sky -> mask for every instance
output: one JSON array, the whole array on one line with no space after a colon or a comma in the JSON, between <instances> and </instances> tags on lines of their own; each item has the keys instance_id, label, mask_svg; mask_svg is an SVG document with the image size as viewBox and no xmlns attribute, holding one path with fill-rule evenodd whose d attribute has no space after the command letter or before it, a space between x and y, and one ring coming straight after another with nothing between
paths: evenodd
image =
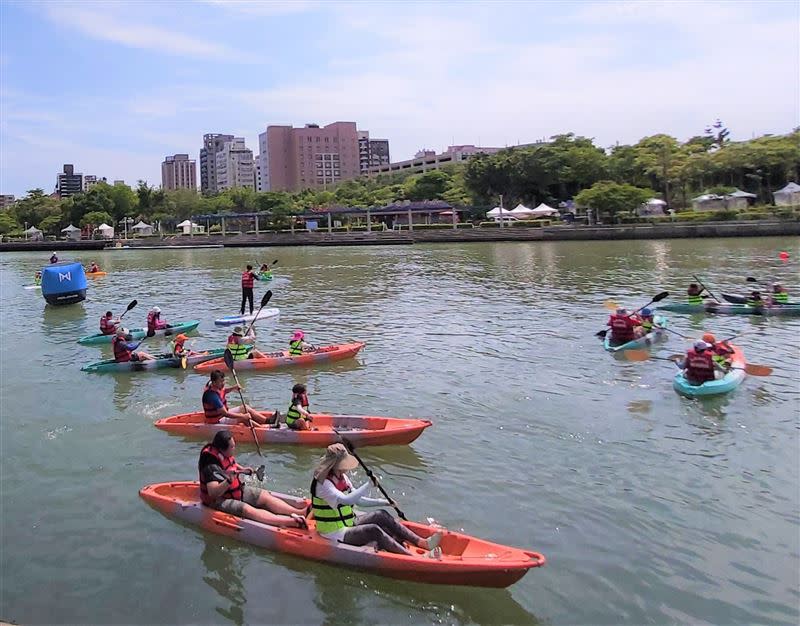
<instances>
[{"instance_id":1,"label":"sky","mask_svg":"<svg viewBox=\"0 0 800 626\"><path fill-rule=\"evenodd\" d=\"M51 193L63 163L74 163L76 171L134 185L139 178L160 186L160 164L166 155L185 153L198 160L204 132L241 135L256 154L258 134L269 125L354 121L372 137L389 139L392 162L407 159L423 147L440 152L453 143L505 147L570 132L593 138L601 147L633 142L661 131L686 141L720 117L735 140L788 132L800 124L800 1L725 2L573 1L543 2L382 2L193 0L148 2L0 0L0 193L20 195L37 186Z\"/></svg>"}]
</instances>

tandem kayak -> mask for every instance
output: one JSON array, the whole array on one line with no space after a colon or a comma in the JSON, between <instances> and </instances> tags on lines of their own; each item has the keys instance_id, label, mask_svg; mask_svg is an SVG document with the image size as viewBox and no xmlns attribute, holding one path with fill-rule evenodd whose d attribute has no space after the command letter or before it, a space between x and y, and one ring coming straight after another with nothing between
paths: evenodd
<instances>
[{"instance_id":1,"label":"tandem kayak","mask_svg":"<svg viewBox=\"0 0 800 626\"><path fill-rule=\"evenodd\" d=\"M669 311L683 313L737 314L744 315L785 316L800 316L800 304L772 305L766 305L762 307L755 307L744 304L721 303L715 302L708 302L700 305L696 305L685 303L674 303L658 306L659 310Z\"/></svg>"},{"instance_id":2,"label":"tandem kayak","mask_svg":"<svg viewBox=\"0 0 800 626\"><path fill-rule=\"evenodd\" d=\"M207 507L200 502L199 482L180 481L147 485L139 491L140 497L156 510L165 515L199 527L204 530L273 551L368 572L388 577L427 583L484 587L505 588L521 579L529 569L545 565L546 559L542 554L484 540L462 533L414 522L400 521L408 528L422 537L427 537L440 529L444 534L440 543L442 558L430 558L423 549L413 548L413 555L402 555L376 550L370 546L353 546L325 539L316 532L314 519L308 519L309 529L281 528L242 518ZM275 492L271 494L297 507L308 506L309 500Z\"/></svg>"},{"instance_id":3,"label":"tandem kayak","mask_svg":"<svg viewBox=\"0 0 800 626\"><path fill-rule=\"evenodd\" d=\"M158 355L152 360L117 362L112 359L97 362L81 367L82 371L101 373L112 372L136 372L167 368L181 368L181 359L169 353ZM206 361L221 357L224 353L224 349L214 349L187 357L187 369Z\"/></svg>"},{"instance_id":4,"label":"tandem kayak","mask_svg":"<svg viewBox=\"0 0 800 626\"><path fill-rule=\"evenodd\" d=\"M290 429L284 424L279 428L271 428L258 425L254 427L259 442L266 444L288 444L318 447L326 447L341 440L335 431L349 440L354 447L409 444L418 438L423 431L431 425L431 421L423 419L323 414L313 413L313 430L300 431ZM191 437L211 439L218 430L228 429L237 437L240 443L252 443L252 433L249 426L236 424L205 423L203 411L162 418L154 423L156 427L168 432Z\"/></svg>"},{"instance_id":5,"label":"tandem kayak","mask_svg":"<svg viewBox=\"0 0 800 626\"><path fill-rule=\"evenodd\" d=\"M225 316L214 321L215 325L220 326L227 326L247 324L256 320L256 319L261 320L279 316L279 308L264 308L258 313L252 313L244 315L235 315Z\"/></svg>"},{"instance_id":6,"label":"tandem kayak","mask_svg":"<svg viewBox=\"0 0 800 626\"><path fill-rule=\"evenodd\" d=\"M263 358L250 358L236 361L235 366L236 370L269 369L274 369L291 366L306 366L353 357L366 345L362 342L354 342L321 347L297 356L290 356L288 351L271 353ZM205 362L195 367L196 371L203 372L210 371L214 369L227 369L222 358Z\"/></svg>"},{"instance_id":7,"label":"tandem kayak","mask_svg":"<svg viewBox=\"0 0 800 626\"><path fill-rule=\"evenodd\" d=\"M177 322L165 328L161 329L155 331L155 336L171 336L177 334L189 332L197 328L200 322L197 320L188 320L190 321ZM98 333L93 335L86 336L78 339L78 343L83 344L94 344L111 343L112 339L114 335L106 335ZM132 339L143 339L147 334L146 329L142 328L129 329L129 334Z\"/></svg>"},{"instance_id":8,"label":"tandem kayak","mask_svg":"<svg viewBox=\"0 0 800 626\"><path fill-rule=\"evenodd\" d=\"M726 393L737 388L745 378L744 366L747 364L742 351L739 347L729 344L734 350L731 361L732 368L718 379L713 381L709 381L698 385L690 383L684 376L684 370L675 375L673 386L678 393L691 397L696 397L716 395Z\"/></svg>"},{"instance_id":9,"label":"tandem kayak","mask_svg":"<svg viewBox=\"0 0 800 626\"><path fill-rule=\"evenodd\" d=\"M611 332L606 333L604 340L604 349L610 352L617 352L632 349L638 349L647 347L656 342L666 339L667 333L665 329L668 325L668 317L655 315L654 318L655 329L641 337L617 346L611 345Z\"/></svg>"}]
</instances>

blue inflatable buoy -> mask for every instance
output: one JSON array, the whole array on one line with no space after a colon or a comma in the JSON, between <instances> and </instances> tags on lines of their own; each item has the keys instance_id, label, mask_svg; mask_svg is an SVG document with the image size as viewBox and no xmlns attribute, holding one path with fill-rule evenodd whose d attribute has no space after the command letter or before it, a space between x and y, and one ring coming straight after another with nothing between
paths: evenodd
<instances>
[{"instance_id":1,"label":"blue inflatable buoy","mask_svg":"<svg viewBox=\"0 0 800 626\"><path fill-rule=\"evenodd\" d=\"M83 266L79 262L64 261L42 267L41 292L48 304L55 305L66 305L84 301L86 296L87 282Z\"/></svg>"}]
</instances>

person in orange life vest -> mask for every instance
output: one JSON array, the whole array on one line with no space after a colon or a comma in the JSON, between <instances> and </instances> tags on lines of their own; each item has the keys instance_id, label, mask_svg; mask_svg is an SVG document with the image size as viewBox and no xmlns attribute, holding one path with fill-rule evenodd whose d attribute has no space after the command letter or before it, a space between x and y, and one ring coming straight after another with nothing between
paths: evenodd
<instances>
[{"instance_id":1,"label":"person in orange life vest","mask_svg":"<svg viewBox=\"0 0 800 626\"><path fill-rule=\"evenodd\" d=\"M618 345L634 340L636 338L635 331L636 326L642 323L636 318L628 315L625 308L620 307L609 318L607 324L611 329L611 338L612 342Z\"/></svg>"},{"instance_id":2,"label":"person in orange life vest","mask_svg":"<svg viewBox=\"0 0 800 626\"><path fill-rule=\"evenodd\" d=\"M699 385L706 382L715 380L715 364L713 358L712 346L707 342L700 340L695 343L692 349L688 351L684 360L681 366L684 370L684 377L692 384Z\"/></svg>"},{"instance_id":3,"label":"person in orange life vest","mask_svg":"<svg viewBox=\"0 0 800 626\"><path fill-rule=\"evenodd\" d=\"M112 340L112 346L114 354L114 358L117 363L133 361L153 360L155 357L143 351L136 351L141 342L128 343L126 339L127 330L121 326L117 328L116 333Z\"/></svg>"},{"instance_id":4,"label":"person in orange life vest","mask_svg":"<svg viewBox=\"0 0 800 626\"><path fill-rule=\"evenodd\" d=\"M716 364L723 368L726 368L730 366L731 360L730 355L734 354L734 350L729 346L727 341L717 342L715 336L711 333L705 333L702 338L702 340L710 345L713 355L712 357Z\"/></svg>"},{"instance_id":5,"label":"person in orange life vest","mask_svg":"<svg viewBox=\"0 0 800 626\"><path fill-rule=\"evenodd\" d=\"M304 508L297 508L272 495L269 491L243 484L239 474L252 475L256 472L255 468L239 465L234 456L236 442L230 430L220 430L215 435L213 441L202 448L198 461L198 469L202 503L207 506L234 515L274 526L284 527L307 528Z\"/></svg>"},{"instance_id":6,"label":"person in orange life vest","mask_svg":"<svg viewBox=\"0 0 800 626\"><path fill-rule=\"evenodd\" d=\"M255 333L255 325L250 328L250 332L245 338L244 332L241 326L236 326L227 339L226 348L230 350L234 360L236 361L255 358L264 358L267 356L255 348L254 344L256 340Z\"/></svg>"},{"instance_id":7,"label":"person in orange life vest","mask_svg":"<svg viewBox=\"0 0 800 626\"><path fill-rule=\"evenodd\" d=\"M119 319L114 319L111 311L107 311L104 316L101 316L100 321L100 330L103 335L111 335L115 334L120 321Z\"/></svg>"},{"instance_id":8,"label":"person in orange life vest","mask_svg":"<svg viewBox=\"0 0 800 626\"><path fill-rule=\"evenodd\" d=\"M295 384L292 389L292 397L285 419L287 426L292 429L299 430L310 430L313 417L308 409L309 405L306 386L303 384Z\"/></svg>"},{"instance_id":9,"label":"person in orange life vest","mask_svg":"<svg viewBox=\"0 0 800 626\"><path fill-rule=\"evenodd\" d=\"M358 467L358 462L340 442L328 446L325 454L314 471L310 490L312 498L312 510L316 523L317 532L323 537L334 542L338 541L352 546L363 546L375 541L378 549L398 554L413 554L404 544L418 547L424 550L430 550L429 556L439 556L442 552L437 550L443 534L439 531L424 539L401 523L386 510L360 514L355 513L353 506L371 507L384 506L392 503L384 499L369 498L364 495L372 484L368 481L355 489L346 472Z\"/></svg>"},{"instance_id":10,"label":"person in orange life vest","mask_svg":"<svg viewBox=\"0 0 800 626\"><path fill-rule=\"evenodd\" d=\"M231 392L239 390L239 385L225 388L225 375L223 371L216 369L211 372L209 381L206 385L202 397L202 404L206 423L239 424L248 424L251 420L259 424L265 424L276 421L279 415L277 412L271 416L253 409L245 405L229 409L227 403L226 395Z\"/></svg>"},{"instance_id":11,"label":"person in orange life vest","mask_svg":"<svg viewBox=\"0 0 800 626\"><path fill-rule=\"evenodd\" d=\"M92 261L89 270L88 268L88 273L96 273L101 271L99 267L95 261Z\"/></svg>"},{"instance_id":12,"label":"person in orange life vest","mask_svg":"<svg viewBox=\"0 0 800 626\"><path fill-rule=\"evenodd\" d=\"M254 309L253 298L253 289L254 281L260 279L253 271L253 265L248 264L245 271L241 274L242 299L241 303L240 314L244 316L245 309L245 305L249 300L249 309L251 315Z\"/></svg>"},{"instance_id":13,"label":"person in orange life vest","mask_svg":"<svg viewBox=\"0 0 800 626\"><path fill-rule=\"evenodd\" d=\"M158 306L154 306L147 314L147 336L150 337L154 335L156 330L161 330L170 326L166 321L161 319L161 310Z\"/></svg>"}]
</instances>

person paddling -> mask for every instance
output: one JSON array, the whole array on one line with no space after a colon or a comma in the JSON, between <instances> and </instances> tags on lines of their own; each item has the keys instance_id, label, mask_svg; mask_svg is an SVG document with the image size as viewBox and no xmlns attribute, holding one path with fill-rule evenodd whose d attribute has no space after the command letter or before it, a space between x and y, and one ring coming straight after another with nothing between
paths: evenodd
<instances>
[{"instance_id":1,"label":"person paddling","mask_svg":"<svg viewBox=\"0 0 800 626\"><path fill-rule=\"evenodd\" d=\"M209 381L205 386L202 396L202 403L205 421L206 423L237 424L248 424L251 420L259 424L266 424L277 420L279 416L278 412L271 416L253 409L244 404L232 409L228 408L226 395L230 392L240 390L239 385L225 388L225 375L222 370L216 369L211 372Z\"/></svg>"},{"instance_id":2,"label":"person paddling","mask_svg":"<svg viewBox=\"0 0 800 626\"><path fill-rule=\"evenodd\" d=\"M314 471L310 489L312 501L311 508L315 520L317 532L323 537L333 542L339 542L354 546L363 546L374 542L378 549L398 554L413 555L404 543L429 551L429 556L436 557L441 556L441 550L437 550L443 534L439 530L427 538L421 537L402 524L387 511L383 509L374 512L358 514L354 511L353 506L376 507L392 504L387 500L365 497L372 483L366 482L355 490L347 472L358 467L358 462L340 442L328 446L325 454Z\"/></svg>"},{"instance_id":3,"label":"person paddling","mask_svg":"<svg viewBox=\"0 0 800 626\"><path fill-rule=\"evenodd\" d=\"M268 281L272 280L273 276L269 264L263 263L260 268L258 278L261 281Z\"/></svg>"},{"instance_id":4,"label":"person paddling","mask_svg":"<svg viewBox=\"0 0 800 626\"><path fill-rule=\"evenodd\" d=\"M309 351L313 350L314 347L304 341L305 336L303 330L295 330L290 338L289 345L289 356L299 356Z\"/></svg>"},{"instance_id":5,"label":"person paddling","mask_svg":"<svg viewBox=\"0 0 800 626\"><path fill-rule=\"evenodd\" d=\"M296 430L310 430L313 417L309 410L309 403L306 386L303 384L295 384L292 389L292 398L285 418L285 422L289 428Z\"/></svg>"},{"instance_id":6,"label":"person paddling","mask_svg":"<svg viewBox=\"0 0 800 626\"><path fill-rule=\"evenodd\" d=\"M652 309L645 306L636 317L640 324L641 325L634 328L634 333L636 338L643 337L649 333L655 328L657 327L654 321L654 313Z\"/></svg>"},{"instance_id":7,"label":"person paddling","mask_svg":"<svg viewBox=\"0 0 800 626\"><path fill-rule=\"evenodd\" d=\"M703 300L702 294L704 289L700 287L697 283L691 283L687 290L687 303L691 305L703 305Z\"/></svg>"},{"instance_id":8,"label":"person paddling","mask_svg":"<svg viewBox=\"0 0 800 626\"><path fill-rule=\"evenodd\" d=\"M53 264L58 263L59 260L57 255L56 252L53 252L49 260L50 264Z\"/></svg>"},{"instance_id":9,"label":"person paddling","mask_svg":"<svg viewBox=\"0 0 800 626\"><path fill-rule=\"evenodd\" d=\"M241 302L240 314L244 316L246 302L249 302L249 309L251 315L254 309L253 296L253 291L254 281L260 279L253 271L253 265L248 264L245 271L241 274L242 301Z\"/></svg>"},{"instance_id":10,"label":"person paddling","mask_svg":"<svg viewBox=\"0 0 800 626\"><path fill-rule=\"evenodd\" d=\"M304 509L295 507L276 497L266 490L244 484L239 477L240 474L251 475L257 472L256 468L239 465L234 456L236 444L233 434L228 430L220 430L215 435L213 441L203 447L198 460L198 468L201 497L203 505L240 517L279 527L307 528Z\"/></svg>"},{"instance_id":11,"label":"person paddling","mask_svg":"<svg viewBox=\"0 0 800 626\"><path fill-rule=\"evenodd\" d=\"M243 336L243 330L241 326L236 326L227 340L226 344L226 348L230 350L235 361L257 358L265 358L265 354L254 348L254 344L256 340L255 333L255 328L253 324L250 333L247 337Z\"/></svg>"},{"instance_id":12,"label":"person paddling","mask_svg":"<svg viewBox=\"0 0 800 626\"><path fill-rule=\"evenodd\" d=\"M112 346L114 354L114 359L117 363L133 361L134 362L148 360L153 360L156 358L147 352L136 350L142 342L129 343L126 339L127 330L121 326L116 329L116 334L112 339Z\"/></svg>"},{"instance_id":13,"label":"person paddling","mask_svg":"<svg viewBox=\"0 0 800 626\"><path fill-rule=\"evenodd\" d=\"M772 287L771 304L784 305L789 303L789 294L780 283L773 283Z\"/></svg>"},{"instance_id":14,"label":"person paddling","mask_svg":"<svg viewBox=\"0 0 800 626\"><path fill-rule=\"evenodd\" d=\"M101 271L99 267L95 261L92 261L90 266L88 270L88 273L97 273Z\"/></svg>"},{"instance_id":15,"label":"person paddling","mask_svg":"<svg viewBox=\"0 0 800 626\"><path fill-rule=\"evenodd\" d=\"M611 341L613 345L620 345L636 339L635 328L642 324L638 319L628 314L626 308L620 307L610 316L607 324L611 329Z\"/></svg>"},{"instance_id":16,"label":"person paddling","mask_svg":"<svg viewBox=\"0 0 800 626\"><path fill-rule=\"evenodd\" d=\"M694 385L700 385L706 382L715 380L715 364L713 358L712 346L707 342L700 340L695 343L691 350L687 351L686 357L681 365L684 371L684 376L688 382Z\"/></svg>"},{"instance_id":17,"label":"person paddling","mask_svg":"<svg viewBox=\"0 0 800 626\"><path fill-rule=\"evenodd\" d=\"M102 316L101 316L99 324L101 334L106 335L114 335L117 331L117 327L120 323L120 319L113 318L113 313L109 310Z\"/></svg>"},{"instance_id":18,"label":"person paddling","mask_svg":"<svg viewBox=\"0 0 800 626\"><path fill-rule=\"evenodd\" d=\"M34 284L38 286L41 285L42 279L42 272L37 270L35 273L34 282Z\"/></svg>"},{"instance_id":19,"label":"person paddling","mask_svg":"<svg viewBox=\"0 0 800 626\"><path fill-rule=\"evenodd\" d=\"M171 343L172 347L172 356L179 358L186 356L188 357L202 353L194 351L186 348L185 344L188 339L187 335L180 333L174 339Z\"/></svg>"},{"instance_id":20,"label":"person paddling","mask_svg":"<svg viewBox=\"0 0 800 626\"><path fill-rule=\"evenodd\" d=\"M753 290L747 298L746 304L752 307L763 307L766 305L766 301L762 297L759 290Z\"/></svg>"},{"instance_id":21,"label":"person paddling","mask_svg":"<svg viewBox=\"0 0 800 626\"><path fill-rule=\"evenodd\" d=\"M147 315L147 336L151 337L155 335L155 331L164 329L171 326L166 321L161 318L161 309L157 306L153 306Z\"/></svg>"}]
</instances>

